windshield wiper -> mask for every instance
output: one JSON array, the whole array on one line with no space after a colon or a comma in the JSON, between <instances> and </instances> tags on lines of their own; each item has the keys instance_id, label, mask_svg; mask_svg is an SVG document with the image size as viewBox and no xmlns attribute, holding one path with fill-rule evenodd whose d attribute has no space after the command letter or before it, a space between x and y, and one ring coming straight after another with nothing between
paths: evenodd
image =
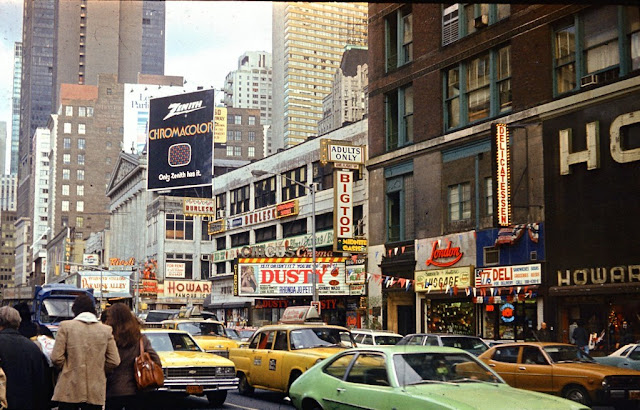
<instances>
[{"instance_id":1,"label":"windshield wiper","mask_svg":"<svg viewBox=\"0 0 640 410\"><path fill-rule=\"evenodd\" d=\"M491 381L475 379L471 378L463 378L459 379L455 379L451 381L455 383L460 382L471 382L484 383L495 384L499 384L499 382L495 381Z\"/></svg>"}]
</instances>

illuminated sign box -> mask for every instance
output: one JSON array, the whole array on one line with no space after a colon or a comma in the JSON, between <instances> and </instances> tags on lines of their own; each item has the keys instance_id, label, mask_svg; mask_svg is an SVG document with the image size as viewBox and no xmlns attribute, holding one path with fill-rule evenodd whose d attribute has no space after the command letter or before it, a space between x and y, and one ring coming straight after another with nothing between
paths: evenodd
<instances>
[{"instance_id":1,"label":"illuminated sign box","mask_svg":"<svg viewBox=\"0 0 640 410\"><path fill-rule=\"evenodd\" d=\"M461 289L471 286L471 276L473 272L471 265L464 267L459 267L443 269L420 271L415 271L415 292L427 292L432 291L438 293L446 292L447 286L451 288L456 287Z\"/></svg>"},{"instance_id":2,"label":"illuminated sign box","mask_svg":"<svg viewBox=\"0 0 640 410\"><path fill-rule=\"evenodd\" d=\"M492 124L492 131L493 141L492 146L494 162L495 202L497 213L497 222L498 226L508 226L512 224L511 183L511 166L509 130L507 124Z\"/></svg>"},{"instance_id":3,"label":"illuminated sign box","mask_svg":"<svg viewBox=\"0 0 640 410\"><path fill-rule=\"evenodd\" d=\"M359 238L336 238L334 245L334 251L338 252L361 253L367 253L368 242L367 239Z\"/></svg>"},{"instance_id":4,"label":"illuminated sign box","mask_svg":"<svg viewBox=\"0 0 640 410\"><path fill-rule=\"evenodd\" d=\"M183 211L184 215L189 216L215 217L216 213L216 205L214 199L194 198L183 198Z\"/></svg>"},{"instance_id":5,"label":"illuminated sign box","mask_svg":"<svg viewBox=\"0 0 640 410\"><path fill-rule=\"evenodd\" d=\"M276 210L276 218L281 218L298 215L299 211L299 204L297 199L292 200L288 201L276 205L275 212Z\"/></svg>"},{"instance_id":6,"label":"illuminated sign box","mask_svg":"<svg viewBox=\"0 0 640 410\"><path fill-rule=\"evenodd\" d=\"M541 284L541 264L532 264L528 265L508 266L500 266L475 269L475 287L494 287L517 286L524 286L537 284Z\"/></svg>"},{"instance_id":7,"label":"illuminated sign box","mask_svg":"<svg viewBox=\"0 0 640 410\"><path fill-rule=\"evenodd\" d=\"M208 224L208 233L209 235L213 235L225 231L225 221L223 220L216 220L214 221L210 221Z\"/></svg>"}]
</instances>

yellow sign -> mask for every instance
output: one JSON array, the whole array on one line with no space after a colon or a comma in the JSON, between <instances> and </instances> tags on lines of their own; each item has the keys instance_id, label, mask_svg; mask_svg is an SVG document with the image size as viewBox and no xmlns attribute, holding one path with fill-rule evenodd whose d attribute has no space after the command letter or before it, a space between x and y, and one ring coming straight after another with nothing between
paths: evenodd
<instances>
[{"instance_id":1,"label":"yellow sign","mask_svg":"<svg viewBox=\"0 0 640 410\"><path fill-rule=\"evenodd\" d=\"M368 244L367 239L361 238L336 238L334 245L334 251L338 252L361 253L367 253L367 246Z\"/></svg>"},{"instance_id":2,"label":"yellow sign","mask_svg":"<svg viewBox=\"0 0 640 410\"><path fill-rule=\"evenodd\" d=\"M459 267L443 269L420 271L415 271L415 292L436 292L440 293L444 292L450 288L465 288L471 286L471 279L473 271L473 266L468 266L464 267Z\"/></svg>"},{"instance_id":3,"label":"yellow sign","mask_svg":"<svg viewBox=\"0 0 640 410\"><path fill-rule=\"evenodd\" d=\"M227 143L227 107L215 107L214 112L214 143Z\"/></svg>"}]
</instances>

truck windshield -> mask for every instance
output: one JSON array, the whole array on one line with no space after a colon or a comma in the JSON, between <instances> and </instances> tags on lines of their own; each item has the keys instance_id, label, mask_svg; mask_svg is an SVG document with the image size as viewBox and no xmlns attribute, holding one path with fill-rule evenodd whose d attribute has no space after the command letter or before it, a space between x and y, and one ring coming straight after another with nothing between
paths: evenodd
<instances>
[{"instance_id":1,"label":"truck windshield","mask_svg":"<svg viewBox=\"0 0 640 410\"><path fill-rule=\"evenodd\" d=\"M75 298L70 299L48 299L44 300L41 306L39 318L41 323L58 323L64 320L73 319L74 315L71 309Z\"/></svg>"}]
</instances>

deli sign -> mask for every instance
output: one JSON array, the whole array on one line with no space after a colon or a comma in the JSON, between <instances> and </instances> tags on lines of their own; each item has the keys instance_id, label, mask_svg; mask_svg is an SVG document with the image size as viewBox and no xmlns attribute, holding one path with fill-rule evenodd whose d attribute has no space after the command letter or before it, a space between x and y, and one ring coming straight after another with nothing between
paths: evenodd
<instances>
[{"instance_id":1,"label":"deli sign","mask_svg":"<svg viewBox=\"0 0 640 410\"><path fill-rule=\"evenodd\" d=\"M234 278L234 295L239 296L307 296L313 294L312 278L313 264L311 258L239 258ZM319 295L349 295L349 286L346 282L345 265L345 258L318 258L316 263L317 287Z\"/></svg>"},{"instance_id":2,"label":"deli sign","mask_svg":"<svg viewBox=\"0 0 640 410\"><path fill-rule=\"evenodd\" d=\"M475 287L491 287L514 286L541 284L541 264L529 264L531 265L506 266L479 268L475 270Z\"/></svg>"}]
</instances>

